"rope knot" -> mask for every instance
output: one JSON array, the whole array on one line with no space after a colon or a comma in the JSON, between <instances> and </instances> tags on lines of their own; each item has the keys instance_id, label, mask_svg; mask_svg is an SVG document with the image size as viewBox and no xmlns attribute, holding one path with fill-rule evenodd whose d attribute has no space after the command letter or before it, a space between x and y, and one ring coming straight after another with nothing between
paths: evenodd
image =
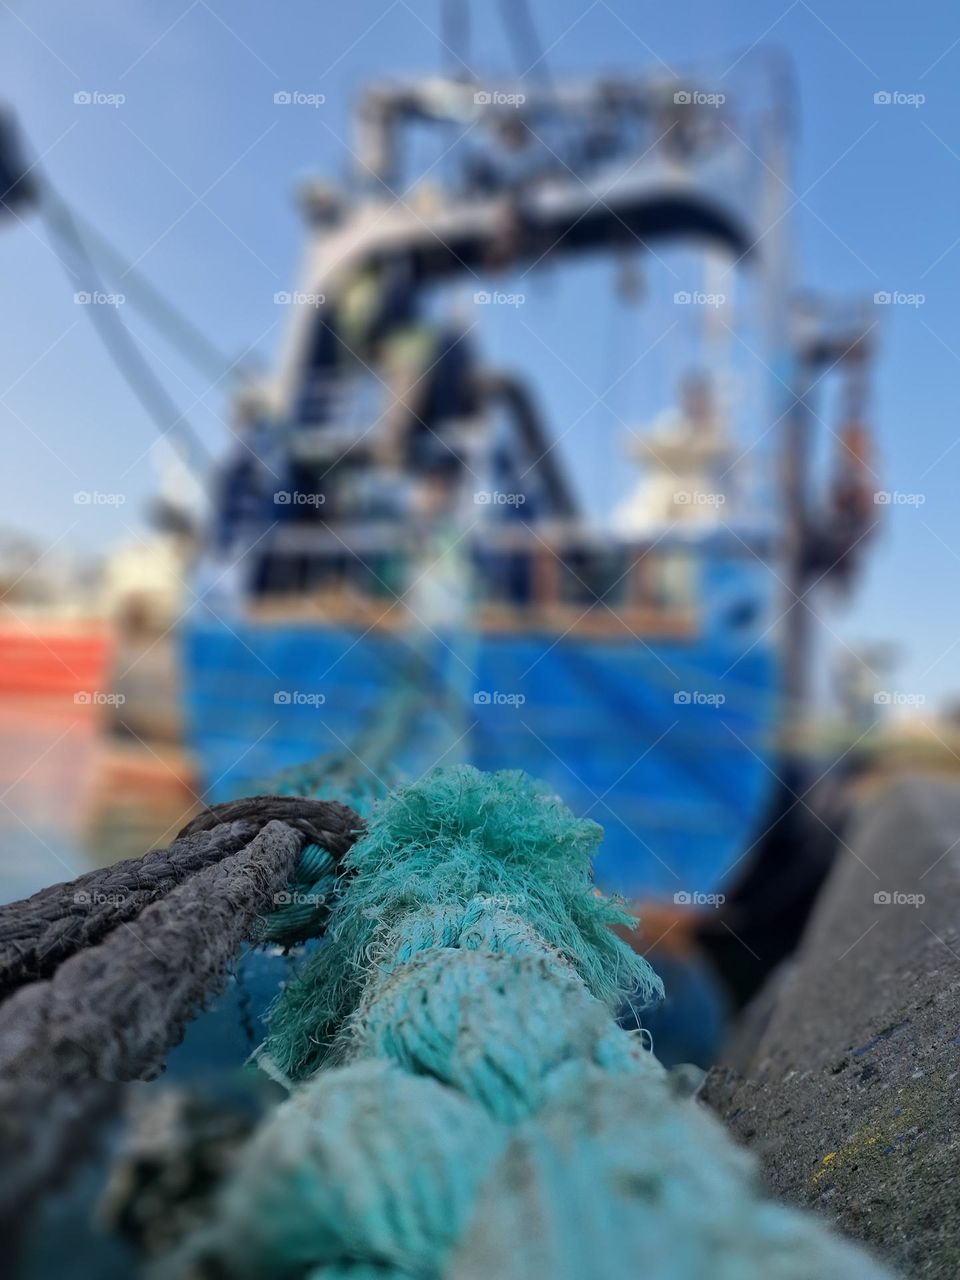
<instances>
[{"instance_id":1,"label":"rope knot","mask_svg":"<svg viewBox=\"0 0 960 1280\"><path fill-rule=\"evenodd\" d=\"M267 795L247 797L207 807L180 831L178 838L209 831L223 824L240 821L253 823L259 831L271 821L278 820L301 832L309 842L327 850L338 863L350 848L362 826L362 820L354 810L336 801L318 800L297 796Z\"/></svg>"}]
</instances>

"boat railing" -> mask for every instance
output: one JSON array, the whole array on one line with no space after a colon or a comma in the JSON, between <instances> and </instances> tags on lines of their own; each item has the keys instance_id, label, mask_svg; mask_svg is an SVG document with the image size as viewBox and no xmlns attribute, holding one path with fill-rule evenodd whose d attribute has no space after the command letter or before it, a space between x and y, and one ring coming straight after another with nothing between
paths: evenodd
<instances>
[{"instance_id":1,"label":"boat railing","mask_svg":"<svg viewBox=\"0 0 960 1280\"><path fill-rule=\"evenodd\" d=\"M427 527L386 521L344 526L318 524L307 528L287 527L274 530L267 548L258 548L253 608L256 616L311 617L387 628L402 626L416 616L420 588L433 577L451 581L463 590L477 626L490 631L546 630L584 634L689 634L697 621L700 550L694 541L645 538L619 540L574 522L543 522L534 526L515 521L486 526L458 538Z\"/></svg>"}]
</instances>

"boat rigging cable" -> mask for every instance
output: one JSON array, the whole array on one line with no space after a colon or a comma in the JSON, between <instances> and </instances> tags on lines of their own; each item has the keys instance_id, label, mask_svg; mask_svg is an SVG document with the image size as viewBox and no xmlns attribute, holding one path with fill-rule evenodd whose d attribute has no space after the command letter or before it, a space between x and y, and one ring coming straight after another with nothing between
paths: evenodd
<instances>
[{"instance_id":1,"label":"boat rigging cable","mask_svg":"<svg viewBox=\"0 0 960 1280\"><path fill-rule=\"evenodd\" d=\"M140 272L131 264L96 227L48 189L48 198L69 215L76 233L85 244L88 258L95 260L101 257L104 273L122 284L131 304L137 307L174 349L199 372L217 383L235 375L236 363L214 345L205 333L179 310Z\"/></svg>"},{"instance_id":2,"label":"boat rigging cable","mask_svg":"<svg viewBox=\"0 0 960 1280\"><path fill-rule=\"evenodd\" d=\"M230 360L111 245L110 241L63 200L35 164L27 167L15 121L10 113L0 113L0 180L5 188L0 194L0 209L21 222L18 207L36 207L45 221L55 256L78 291L94 294L104 293L98 257L105 263L106 274L122 282L134 306L139 306L151 323L181 356L215 385L233 377L237 361ZM207 450L141 352L140 346L121 318L115 306L88 306L89 317L110 359L163 437L172 436L192 470L211 461Z\"/></svg>"},{"instance_id":3,"label":"boat rigging cable","mask_svg":"<svg viewBox=\"0 0 960 1280\"><path fill-rule=\"evenodd\" d=\"M208 450L175 403L143 355L139 346L114 306L91 305L85 308L110 358L156 427L161 437L175 440L189 466L195 470L199 464L208 465L211 460ZM56 255L67 274L79 289L93 294L106 292L98 270L67 206L50 193L39 203L50 231L66 251L67 256Z\"/></svg>"}]
</instances>

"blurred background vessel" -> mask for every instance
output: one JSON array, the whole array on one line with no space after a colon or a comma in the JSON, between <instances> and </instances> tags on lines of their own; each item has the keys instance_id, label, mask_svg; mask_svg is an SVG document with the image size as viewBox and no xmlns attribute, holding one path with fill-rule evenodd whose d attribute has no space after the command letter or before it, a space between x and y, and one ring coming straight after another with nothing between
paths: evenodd
<instances>
[{"instance_id":1,"label":"blurred background vessel","mask_svg":"<svg viewBox=\"0 0 960 1280\"><path fill-rule=\"evenodd\" d=\"M68 591L55 592L55 616L27 625L17 590L7 590L9 681L100 703L121 752L137 743L161 778L181 774L183 745L197 768L195 795L216 801L320 754L373 790L451 759L529 770L607 828L598 874L606 887L632 894L709 893L769 821L777 777L809 699L810 595L849 581L873 518L869 436L865 424L873 327L865 305L802 294L792 278L786 179L793 143L789 68L778 55L754 53L722 93L704 73L511 82L440 76L371 85L356 104L353 180L342 188L311 182L302 193L308 240L298 289L280 296L291 316L277 370L236 378L230 456L211 464L115 307L86 308L115 363L161 428L152 534L110 555L80 625ZM633 467L634 489L611 510L582 499L555 451L558 438L578 425L546 423L526 371L492 363L482 346L485 323L520 307L531 272L561 282L585 258L613 265L614 323L625 330L630 311L646 310L678 373L675 399L649 425L609 412L630 440L626 460L608 432L598 432L599 472ZM18 218L39 209L83 298L105 292L117 274L149 320L205 367L219 360L211 343L54 192L7 119L3 135L9 206ZM835 428L820 418L820 401L839 406ZM640 350L617 379L627 387ZM835 454L824 473L825 434Z\"/></svg>"},{"instance_id":2,"label":"blurred background vessel","mask_svg":"<svg viewBox=\"0 0 960 1280\"><path fill-rule=\"evenodd\" d=\"M279 371L243 388L237 402L235 455L219 475L212 525L194 571L203 604L182 625L188 738L217 799L327 748L374 785L459 757L487 768L524 767L607 827L598 875L620 891L709 891L756 831L768 805L782 726L804 699L808 648L800 614L778 630L785 591L804 595L816 580L847 578L873 511L862 413L870 351L866 309L798 298L789 272L781 175L790 151L783 69L762 63L738 101L702 82L657 75L529 86L438 78L368 89L357 108L357 183L345 192L314 184L304 194L309 238ZM648 430L626 422L640 474L633 493L603 520L583 510L553 450L559 427L544 422L524 371L489 365L481 344L484 317L521 302L524 277L541 264L559 275L585 254L619 265L619 287L637 307L659 309L663 333L680 313L684 372L677 400ZM847 396L833 476L822 499L811 490L812 390L829 372ZM758 405L739 377L733 339L756 332L772 375ZM683 288L665 292L660 253L683 253Z\"/></svg>"}]
</instances>

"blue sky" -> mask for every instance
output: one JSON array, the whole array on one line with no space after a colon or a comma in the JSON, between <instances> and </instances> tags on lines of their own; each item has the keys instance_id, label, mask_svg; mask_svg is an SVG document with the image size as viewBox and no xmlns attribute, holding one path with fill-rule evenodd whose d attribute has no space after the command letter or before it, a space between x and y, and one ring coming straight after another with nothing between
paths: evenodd
<instances>
[{"instance_id":1,"label":"blue sky","mask_svg":"<svg viewBox=\"0 0 960 1280\"><path fill-rule=\"evenodd\" d=\"M893 639L904 652L895 687L936 700L959 690L960 604L954 587L960 568L960 504L957 500L960 258L960 11L947 3L877 4L713 0L664 6L613 0L540 0L532 5L553 74L710 63L721 70L744 48L766 39L790 52L800 92L800 129L794 184L795 276L811 286L849 292L923 294L923 305L883 307L875 412L884 488L923 495L923 504L891 507L854 603L827 618L846 643ZM363 81L385 74L442 68L437 3L257 3L253 0L90 0L89 4L12 0L2 6L1 95L15 106L44 169L64 194L233 357L245 351L268 366L278 350L285 317L272 295L294 285L303 238L293 192L301 176L343 173L350 104ZM3 526L24 526L58 545L90 549L127 537L155 480L148 454L153 429L105 359L37 222L2 229L0 248L6 322L0 356L0 423L9 443L2 484ZM610 382L644 320L619 323L595 277L583 277L577 325L565 327L584 382L599 390ZM534 374L556 423L577 399L569 374L529 331L539 327L554 342L555 282L533 278L526 327L505 345ZM214 449L225 443L226 396L183 365L147 331L141 331L172 395ZM471 62L486 72L508 72L513 64L495 6L473 4ZM592 415L563 442L563 455L598 491L603 489L597 441L614 448L609 422ZM621 385L611 402L625 419L655 397L657 370ZM272 94L285 88L325 94L323 109L277 110ZM80 488L127 494L123 508L78 508L71 498ZM74 105L79 91L126 95L122 107ZM875 92L925 95L921 106L874 104Z\"/></svg>"}]
</instances>

